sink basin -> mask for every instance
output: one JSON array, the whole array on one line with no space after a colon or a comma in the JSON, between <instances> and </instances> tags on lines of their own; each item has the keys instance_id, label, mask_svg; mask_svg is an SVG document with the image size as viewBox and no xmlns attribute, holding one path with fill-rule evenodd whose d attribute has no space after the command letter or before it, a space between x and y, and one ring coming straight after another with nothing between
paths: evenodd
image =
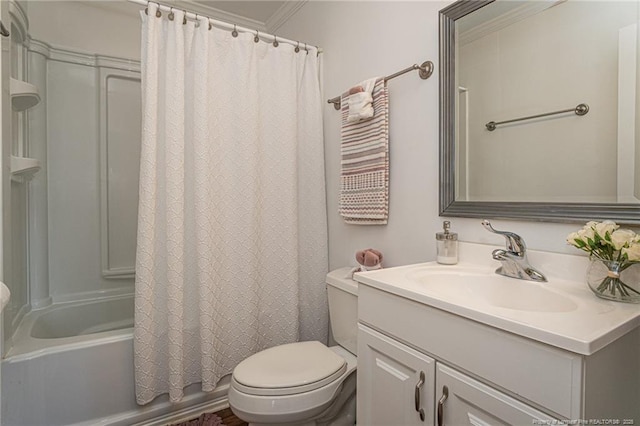
<instances>
[{"instance_id":1,"label":"sink basin","mask_svg":"<svg viewBox=\"0 0 640 426\"><path fill-rule=\"evenodd\" d=\"M568 312L576 310L578 306L572 299L548 288L546 284L510 278L495 274L492 270L478 270L461 267L456 268L434 266L415 270L407 273L407 279L420 284L423 288L424 292L436 297L451 301L472 301L497 307L521 311L540 312Z\"/></svg>"},{"instance_id":2,"label":"sink basin","mask_svg":"<svg viewBox=\"0 0 640 426\"><path fill-rule=\"evenodd\" d=\"M460 260L457 265L441 265L434 262L414 264L357 273L353 277L363 286L359 291L359 297L367 297L368 292L379 290L406 299L407 309L416 309L421 305L465 318L560 348L585 355L590 355L634 329L640 326L640 312L638 306L612 302L596 297L586 284L583 277L588 264L587 257L529 250L529 258L534 266L538 267L547 275L548 282L535 282L506 277L495 273L499 263L492 259L492 251L497 247L480 244L459 242ZM437 326L446 326L446 322Z\"/></svg>"}]
</instances>

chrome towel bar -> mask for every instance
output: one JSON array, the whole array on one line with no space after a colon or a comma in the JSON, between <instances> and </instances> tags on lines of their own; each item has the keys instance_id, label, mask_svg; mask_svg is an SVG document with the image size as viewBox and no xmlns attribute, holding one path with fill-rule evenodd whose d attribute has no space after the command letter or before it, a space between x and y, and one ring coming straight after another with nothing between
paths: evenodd
<instances>
[{"instance_id":1,"label":"chrome towel bar","mask_svg":"<svg viewBox=\"0 0 640 426\"><path fill-rule=\"evenodd\" d=\"M582 103L573 108L540 114L524 117L498 122L491 121L485 124L485 127L490 131L495 130L498 125L514 122L532 119L547 116L570 112L574 112L576 115L581 116L586 115L589 111L589 107L586 103Z\"/></svg>"},{"instance_id":2,"label":"chrome towel bar","mask_svg":"<svg viewBox=\"0 0 640 426\"><path fill-rule=\"evenodd\" d=\"M433 62L429 61L425 61L420 65L415 64L402 70L388 76L384 77L385 82L389 80L414 70L418 70L419 75L421 79L428 79L432 74L434 70L434 66ZM336 110L340 110L341 106L341 96L337 96L328 100L327 102L333 104Z\"/></svg>"}]
</instances>

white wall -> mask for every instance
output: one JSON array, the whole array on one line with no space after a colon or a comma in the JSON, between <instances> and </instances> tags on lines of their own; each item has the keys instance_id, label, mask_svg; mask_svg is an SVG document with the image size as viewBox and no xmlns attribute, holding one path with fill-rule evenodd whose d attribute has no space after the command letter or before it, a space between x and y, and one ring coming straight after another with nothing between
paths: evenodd
<instances>
[{"instance_id":1,"label":"white wall","mask_svg":"<svg viewBox=\"0 0 640 426\"><path fill-rule=\"evenodd\" d=\"M330 268L355 264L354 251L373 246L385 254L384 266L392 266L435 259L435 233L441 229L442 218L438 216L438 71L428 81L420 80L414 73L389 81L390 103L390 218L387 226L366 226L346 225L338 215L340 146L339 114L331 105L325 105L325 154L327 181ZM346 2L310 1L276 32L285 37L318 45L324 48L324 98L337 96L353 84L371 76L389 74L426 59L432 60L438 70L438 11L452 2L428 1L404 2ZM565 243L565 235L582 225L495 220L493 225L498 229L507 229L521 234L530 248L560 252L577 253ZM460 240L503 245L503 238L489 233L481 227L479 219L450 218L453 230L459 233Z\"/></svg>"},{"instance_id":2,"label":"white wall","mask_svg":"<svg viewBox=\"0 0 640 426\"><path fill-rule=\"evenodd\" d=\"M29 33L35 40L41 40L56 46L62 46L80 51L98 54L140 60L140 40L141 36L139 11L141 7L135 4L123 1L94 1L89 4L85 2L75 1L30 0L26 2L29 21Z\"/></svg>"}]
</instances>

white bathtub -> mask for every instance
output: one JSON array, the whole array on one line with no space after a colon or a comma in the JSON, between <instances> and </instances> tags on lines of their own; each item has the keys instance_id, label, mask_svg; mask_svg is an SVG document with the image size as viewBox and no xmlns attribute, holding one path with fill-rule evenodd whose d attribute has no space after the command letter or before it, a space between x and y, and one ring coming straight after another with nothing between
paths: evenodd
<instances>
[{"instance_id":1,"label":"white bathtub","mask_svg":"<svg viewBox=\"0 0 640 426\"><path fill-rule=\"evenodd\" d=\"M133 328L134 297L130 296L98 301L85 302L68 305L68 304L50 309L35 316L30 333L31 337L39 339L58 339L99 333L109 331Z\"/></svg>"},{"instance_id":2,"label":"white bathtub","mask_svg":"<svg viewBox=\"0 0 640 426\"><path fill-rule=\"evenodd\" d=\"M65 303L27 314L13 339L13 345L2 364L2 422L4 426L109 425L127 426L134 425L161 425L194 417L205 411L214 411L227 407L228 378L223 379L215 391L207 394L199 391L199 383L186 388L184 400L177 404L168 403L168 396L162 396L142 407L135 404L133 362L133 297L121 297L98 301Z\"/></svg>"}]
</instances>

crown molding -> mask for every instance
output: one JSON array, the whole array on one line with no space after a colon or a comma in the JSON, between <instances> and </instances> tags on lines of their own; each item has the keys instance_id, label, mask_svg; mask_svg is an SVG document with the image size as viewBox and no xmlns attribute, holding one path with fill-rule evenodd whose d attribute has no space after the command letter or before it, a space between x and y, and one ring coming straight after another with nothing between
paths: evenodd
<instances>
[{"instance_id":1,"label":"crown molding","mask_svg":"<svg viewBox=\"0 0 640 426\"><path fill-rule=\"evenodd\" d=\"M562 3L568 0L547 0L545 1L525 2L524 4L485 22L460 33L459 36L459 45L464 45L487 35L498 31L510 25Z\"/></svg>"},{"instance_id":2,"label":"crown molding","mask_svg":"<svg viewBox=\"0 0 640 426\"><path fill-rule=\"evenodd\" d=\"M196 2L192 0L177 0L170 3L165 1L164 4L170 5L177 9L182 9L231 24L235 24L239 26L264 32L266 32L267 28L264 22L263 22L225 11ZM160 4L164 2L160 0Z\"/></svg>"},{"instance_id":3,"label":"crown molding","mask_svg":"<svg viewBox=\"0 0 640 426\"><path fill-rule=\"evenodd\" d=\"M266 22L246 17L209 6L203 3L192 0L157 0L162 4L191 12L217 20L266 33L273 33L288 21L308 0L300 0L286 1L272 15ZM89 0L79 0L82 4L106 9L120 13L130 14L133 6L137 5L124 1L109 1L93 2ZM23 14L26 22L26 15ZM21 12L18 8L14 8Z\"/></svg>"},{"instance_id":4,"label":"crown molding","mask_svg":"<svg viewBox=\"0 0 640 426\"><path fill-rule=\"evenodd\" d=\"M274 33L292 17L300 9L306 4L308 0L300 0L298 1L286 1L265 23L266 31Z\"/></svg>"},{"instance_id":5,"label":"crown molding","mask_svg":"<svg viewBox=\"0 0 640 426\"><path fill-rule=\"evenodd\" d=\"M231 24L235 24L241 27L258 30L262 32L266 32L266 27L264 22L263 22L225 11L191 0L157 0L158 3L177 9L183 10ZM142 10L145 7L122 0L93 2L90 0L80 0L83 4L110 10L116 12L130 14L132 6Z\"/></svg>"},{"instance_id":6,"label":"crown molding","mask_svg":"<svg viewBox=\"0 0 640 426\"><path fill-rule=\"evenodd\" d=\"M303 0L285 1L271 16L266 22L264 22L221 10L193 0L159 0L160 3L191 12L230 24L234 24L245 28L273 34L302 8L306 4L308 0ZM119 13L130 14L134 7L138 5L124 1L108 1L94 2L87 0L80 0L80 4L102 8ZM28 22L26 16L18 4L11 0L12 12L23 19L26 27Z\"/></svg>"}]
</instances>

